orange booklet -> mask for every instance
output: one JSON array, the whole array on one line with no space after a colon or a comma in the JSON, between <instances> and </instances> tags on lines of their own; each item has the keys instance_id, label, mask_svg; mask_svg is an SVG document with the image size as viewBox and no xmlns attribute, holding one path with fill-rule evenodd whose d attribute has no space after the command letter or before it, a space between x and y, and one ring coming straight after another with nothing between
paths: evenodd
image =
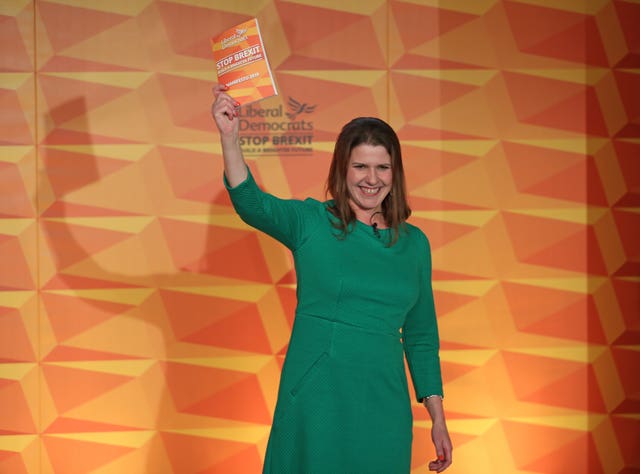
<instances>
[{"instance_id":1,"label":"orange booklet","mask_svg":"<svg viewBox=\"0 0 640 474\"><path fill-rule=\"evenodd\" d=\"M216 69L219 83L226 84L229 88L229 94L242 105L276 95L277 91L264 47L257 19L253 18L225 31L211 39L213 55L216 63Z\"/></svg>"}]
</instances>

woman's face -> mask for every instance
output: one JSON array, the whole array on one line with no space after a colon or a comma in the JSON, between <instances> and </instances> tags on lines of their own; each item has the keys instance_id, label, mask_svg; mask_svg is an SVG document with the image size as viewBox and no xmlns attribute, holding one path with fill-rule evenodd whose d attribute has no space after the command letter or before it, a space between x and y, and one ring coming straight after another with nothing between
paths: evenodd
<instances>
[{"instance_id":1,"label":"woman's face","mask_svg":"<svg viewBox=\"0 0 640 474\"><path fill-rule=\"evenodd\" d=\"M350 204L358 219L367 223L372 213L381 210L381 204L391 190L392 182L392 173L391 158L385 147L366 144L361 144L352 149L346 178L350 199Z\"/></svg>"}]
</instances>

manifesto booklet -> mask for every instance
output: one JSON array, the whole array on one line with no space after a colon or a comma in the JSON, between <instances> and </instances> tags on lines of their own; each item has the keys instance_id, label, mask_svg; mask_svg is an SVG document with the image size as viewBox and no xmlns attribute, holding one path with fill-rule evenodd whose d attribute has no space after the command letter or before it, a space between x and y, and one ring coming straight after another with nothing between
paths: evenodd
<instances>
[{"instance_id":1,"label":"manifesto booklet","mask_svg":"<svg viewBox=\"0 0 640 474\"><path fill-rule=\"evenodd\" d=\"M228 93L241 104L253 102L276 95L277 91L264 47L257 19L253 18L229 29L211 39L213 54L216 64L216 69L219 82L229 87Z\"/></svg>"}]
</instances>

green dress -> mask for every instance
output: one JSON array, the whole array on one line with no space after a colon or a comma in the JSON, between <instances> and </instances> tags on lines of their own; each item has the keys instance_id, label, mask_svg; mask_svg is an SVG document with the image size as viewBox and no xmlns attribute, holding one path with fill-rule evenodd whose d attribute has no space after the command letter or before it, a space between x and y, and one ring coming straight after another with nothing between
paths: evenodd
<instances>
[{"instance_id":1,"label":"green dress","mask_svg":"<svg viewBox=\"0 0 640 474\"><path fill-rule=\"evenodd\" d=\"M326 209L331 202L323 203L313 199L284 200L261 191L250 173L244 182L231 189L225 182L236 211L245 222L277 239L293 252L297 280L297 306L293 329L281 376L277 402L266 454L263 472L267 474L397 474L410 472L412 433L412 413L404 363L406 355L417 399L434 394L442 395L438 334L431 283L431 258L428 240L418 228L408 224L393 246L388 246L389 229L377 230L358 221L345 237L330 223L336 218Z\"/></svg>"}]
</instances>

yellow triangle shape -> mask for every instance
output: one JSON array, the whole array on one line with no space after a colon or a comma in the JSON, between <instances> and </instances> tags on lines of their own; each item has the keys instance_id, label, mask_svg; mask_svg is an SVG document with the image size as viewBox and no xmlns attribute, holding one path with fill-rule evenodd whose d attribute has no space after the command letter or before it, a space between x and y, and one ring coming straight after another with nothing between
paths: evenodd
<instances>
[{"instance_id":1,"label":"yellow triangle shape","mask_svg":"<svg viewBox=\"0 0 640 474\"><path fill-rule=\"evenodd\" d=\"M113 0L93 0L89 3L85 0L56 0L52 3L58 3L85 9L89 8L93 10L109 13L114 13L133 17L138 15L140 13L152 3L152 0L131 0L114 2Z\"/></svg>"},{"instance_id":2,"label":"yellow triangle shape","mask_svg":"<svg viewBox=\"0 0 640 474\"><path fill-rule=\"evenodd\" d=\"M178 221L202 224L243 230L250 229L250 226L243 222L237 214L215 214L202 215L168 215L167 218Z\"/></svg>"},{"instance_id":3,"label":"yellow triangle shape","mask_svg":"<svg viewBox=\"0 0 640 474\"><path fill-rule=\"evenodd\" d=\"M118 303L134 306L138 306L150 296L156 290L153 288L127 289L119 288L117 289L86 289L44 290L45 292L53 294L71 296L99 301Z\"/></svg>"},{"instance_id":4,"label":"yellow triangle shape","mask_svg":"<svg viewBox=\"0 0 640 474\"><path fill-rule=\"evenodd\" d=\"M379 81L387 74L387 70L362 71L354 70L340 71L340 74L336 74L334 70L319 70L315 71L289 71L280 74L286 74L286 75L324 80L335 83L339 83L365 87L370 87L374 85Z\"/></svg>"},{"instance_id":5,"label":"yellow triangle shape","mask_svg":"<svg viewBox=\"0 0 640 474\"><path fill-rule=\"evenodd\" d=\"M169 359L172 361L199 366L210 367L256 374L265 367L274 358L271 356L226 356L224 357L198 358L176 358Z\"/></svg>"},{"instance_id":6,"label":"yellow triangle shape","mask_svg":"<svg viewBox=\"0 0 640 474\"><path fill-rule=\"evenodd\" d=\"M599 208L591 207L587 210L584 206L577 208L572 208L532 209L507 209L511 212L522 215L541 217L548 219L575 223L580 224L594 224L609 212L609 208Z\"/></svg>"},{"instance_id":7,"label":"yellow triangle shape","mask_svg":"<svg viewBox=\"0 0 640 474\"><path fill-rule=\"evenodd\" d=\"M369 16L375 12L386 3L385 0L372 0L351 2L342 0L323 0L321 3L322 8L325 8L338 11L356 14L360 16ZM316 0L295 0L290 3L295 3L315 7L319 7L319 2Z\"/></svg>"},{"instance_id":8,"label":"yellow triangle shape","mask_svg":"<svg viewBox=\"0 0 640 474\"><path fill-rule=\"evenodd\" d=\"M176 70L172 71L168 71L166 74L171 76L192 79L201 80L210 83L214 80L212 74L212 70L181 70L179 71Z\"/></svg>"},{"instance_id":9,"label":"yellow triangle shape","mask_svg":"<svg viewBox=\"0 0 640 474\"><path fill-rule=\"evenodd\" d=\"M140 376L156 363L156 360L142 359L134 359L132 360L108 360L86 361L47 362L46 364L56 366L90 371L104 373L134 377Z\"/></svg>"},{"instance_id":10,"label":"yellow triangle shape","mask_svg":"<svg viewBox=\"0 0 640 474\"><path fill-rule=\"evenodd\" d=\"M458 210L450 210L446 211L418 211L412 212L412 216L415 216L443 222L454 223L478 227L482 227L500 212L497 210L466 210L462 211Z\"/></svg>"},{"instance_id":11,"label":"yellow triangle shape","mask_svg":"<svg viewBox=\"0 0 640 474\"><path fill-rule=\"evenodd\" d=\"M114 231L123 232L131 234L138 234L154 220L155 216L121 216L113 217L74 217L52 218L47 218L48 221L58 222Z\"/></svg>"},{"instance_id":12,"label":"yellow triangle shape","mask_svg":"<svg viewBox=\"0 0 640 474\"><path fill-rule=\"evenodd\" d=\"M484 366L486 362L498 352L497 350L489 349L486 350L482 349L475 350L440 350L440 356L443 361L466 365L478 367Z\"/></svg>"},{"instance_id":13,"label":"yellow triangle shape","mask_svg":"<svg viewBox=\"0 0 640 474\"><path fill-rule=\"evenodd\" d=\"M565 0L555 0L553 3L553 9L568 11L588 15L594 15L599 12L606 5L610 3L609 0L593 0L585 1ZM546 8L550 7L549 0L517 0L521 3L536 5Z\"/></svg>"},{"instance_id":14,"label":"yellow triangle shape","mask_svg":"<svg viewBox=\"0 0 640 474\"><path fill-rule=\"evenodd\" d=\"M607 282L607 277L588 277L563 278L542 278L538 279L532 278L528 279L524 278L505 279L505 281L546 288L563 290L577 293L586 294L591 294Z\"/></svg>"},{"instance_id":15,"label":"yellow triangle shape","mask_svg":"<svg viewBox=\"0 0 640 474\"><path fill-rule=\"evenodd\" d=\"M480 87L484 85L493 78L495 77L498 72L494 70L443 70L439 69L433 70L424 70L399 70L397 71L407 75L430 78L463 84L471 85Z\"/></svg>"},{"instance_id":16,"label":"yellow triangle shape","mask_svg":"<svg viewBox=\"0 0 640 474\"><path fill-rule=\"evenodd\" d=\"M108 432L96 432L74 433L47 434L44 436L55 438L83 441L115 446L129 447L135 449L139 448L148 442L156 433L156 431L112 431Z\"/></svg>"},{"instance_id":17,"label":"yellow triangle shape","mask_svg":"<svg viewBox=\"0 0 640 474\"><path fill-rule=\"evenodd\" d=\"M571 139L510 139L504 141L518 144L529 145L540 148L562 151L583 155L585 154L594 155L611 141L608 139L591 137L587 139L583 138Z\"/></svg>"},{"instance_id":18,"label":"yellow triangle shape","mask_svg":"<svg viewBox=\"0 0 640 474\"><path fill-rule=\"evenodd\" d=\"M402 145L407 145L435 150L462 154L470 156L480 157L486 155L491 149L497 145L498 141L494 140L430 140L424 141L404 141Z\"/></svg>"},{"instance_id":19,"label":"yellow triangle shape","mask_svg":"<svg viewBox=\"0 0 640 474\"><path fill-rule=\"evenodd\" d=\"M36 363L2 363L0 366L0 379L19 381L23 379L32 369L36 367ZM0 440L2 437L0 435Z\"/></svg>"},{"instance_id":20,"label":"yellow triangle shape","mask_svg":"<svg viewBox=\"0 0 640 474\"><path fill-rule=\"evenodd\" d=\"M253 302L258 302L265 296L272 287L272 285L262 284L245 285L241 284L237 285L215 285L203 287L171 287L166 288L173 291L208 296L213 296L240 301Z\"/></svg>"},{"instance_id":21,"label":"yellow triangle shape","mask_svg":"<svg viewBox=\"0 0 640 474\"><path fill-rule=\"evenodd\" d=\"M28 291L2 291L2 306L10 308L18 309L22 307L32 298L36 295L36 291Z\"/></svg>"},{"instance_id":22,"label":"yellow triangle shape","mask_svg":"<svg viewBox=\"0 0 640 474\"><path fill-rule=\"evenodd\" d=\"M565 69L528 69L524 68L512 69L507 69L510 72L520 73L535 77L547 78L581 85L585 84L593 86L599 83L610 71L610 69L589 67L587 73L585 69L581 68Z\"/></svg>"},{"instance_id":23,"label":"yellow triangle shape","mask_svg":"<svg viewBox=\"0 0 640 474\"><path fill-rule=\"evenodd\" d=\"M16 146L4 145L0 147L0 162L18 163L22 160L31 152L35 151L35 147L31 146ZM2 77L1 73L0 77Z\"/></svg>"},{"instance_id":24,"label":"yellow triangle shape","mask_svg":"<svg viewBox=\"0 0 640 474\"><path fill-rule=\"evenodd\" d=\"M605 352L606 348L603 346L588 345L590 346L580 345L578 346L557 346L555 347L513 348L509 350L512 352L531 355L583 363L592 363L597 359Z\"/></svg>"},{"instance_id":25,"label":"yellow triangle shape","mask_svg":"<svg viewBox=\"0 0 640 474\"><path fill-rule=\"evenodd\" d=\"M20 453L24 451L31 444L38 439L38 435L2 435L0 438L0 451L4 451Z\"/></svg>"},{"instance_id":26,"label":"yellow triangle shape","mask_svg":"<svg viewBox=\"0 0 640 474\"><path fill-rule=\"evenodd\" d=\"M89 145L50 145L45 148L64 151L72 153L87 154L121 160L130 162L134 162L139 160L153 149L153 145L140 144L114 145L96 144Z\"/></svg>"},{"instance_id":27,"label":"yellow triangle shape","mask_svg":"<svg viewBox=\"0 0 640 474\"><path fill-rule=\"evenodd\" d=\"M0 88L7 90L17 90L25 84L29 80L34 78L34 73L16 73L2 72L0 75Z\"/></svg>"},{"instance_id":28,"label":"yellow triangle shape","mask_svg":"<svg viewBox=\"0 0 640 474\"><path fill-rule=\"evenodd\" d=\"M476 0L472 1L464 0L447 0L446 4L442 4L442 0L410 0L406 3L414 3L423 6L429 6L437 8L446 8L446 10L467 13L476 16L482 15L495 5L496 1L494 0Z\"/></svg>"},{"instance_id":29,"label":"yellow triangle shape","mask_svg":"<svg viewBox=\"0 0 640 474\"><path fill-rule=\"evenodd\" d=\"M31 218L2 218L0 221L0 234L5 235L17 236L22 234L28 227L35 223L35 219Z\"/></svg>"},{"instance_id":30,"label":"yellow triangle shape","mask_svg":"<svg viewBox=\"0 0 640 474\"><path fill-rule=\"evenodd\" d=\"M508 420L535 425L569 429L577 431L591 431L602 423L606 419L606 415L599 415L591 412L587 414L565 415L551 416L525 417L507 417Z\"/></svg>"},{"instance_id":31,"label":"yellow triangle shape","mask_svg":"<svg viewBox=\"0 0 640 474\"><path fill-rule=\"evenodd\" d=\"M477 297L483 296L497 284L497 280L459 280L449 281L435 280L432 285L434 290Z\"/></svg>"},{"instance_id":32,"label":"yellow triangle shape","mask_svg":"<svg viewBox=\"0 0 640 474\"><path fill-rule=\"evenodd\" d=\"M247 424L247 426L231 426L218 428L198 429L190 429L166 430L172 433L189 435L202 438L221 439L255 444L266 438L269 433L269 427L262 425L257 426Z\"/></svg>"},{"instance_id":33,"label":"yellow triangle shape","mask_svg":"<svg viewBox=\"0 0 640 474\"><path fill-rule=\"evenodd\" d=\"M44 75L70 79L90 83L123 88L134 90L139 88L146 81L153 76L154 72L136 72L110 71L108 72L58 72L40 73Z\"/></svg>"}]
</instances>

